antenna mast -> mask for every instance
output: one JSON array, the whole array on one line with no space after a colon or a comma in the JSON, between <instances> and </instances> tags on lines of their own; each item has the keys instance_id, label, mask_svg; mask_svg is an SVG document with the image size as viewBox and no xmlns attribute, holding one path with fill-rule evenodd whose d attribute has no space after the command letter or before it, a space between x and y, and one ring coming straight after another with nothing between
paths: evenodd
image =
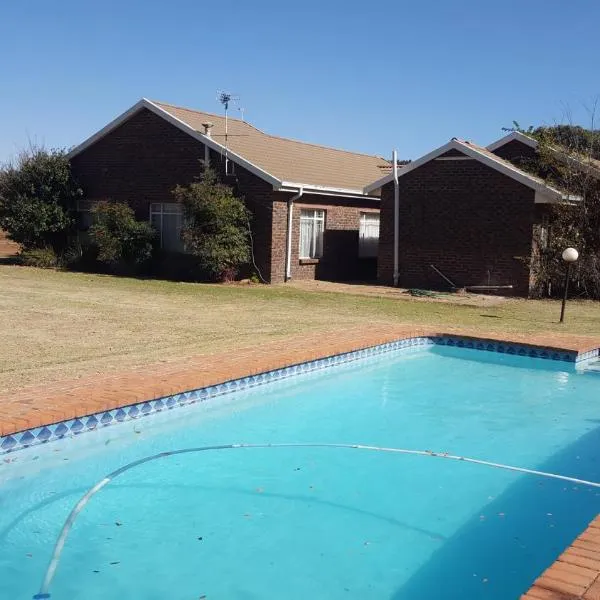
<instances>
[{"instance_id":1,"label":"antenna mast","mask_svg":"<svg viewBox=\"0 0 600 600\"><path fill-rule=\"evenodd\" d=\"M217 100L224 106L225 116L225 173L229 175L228 160L228 111L230 103L239 100L239 96L233 94L225 91L217 91Z\"/></svg>"}]
</instances>

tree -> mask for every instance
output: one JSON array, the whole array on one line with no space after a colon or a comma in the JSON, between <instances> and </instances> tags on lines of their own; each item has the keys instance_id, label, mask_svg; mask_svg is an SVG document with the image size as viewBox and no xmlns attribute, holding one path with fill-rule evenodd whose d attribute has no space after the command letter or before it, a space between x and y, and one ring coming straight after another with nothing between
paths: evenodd
<instances>
[{"instance_id":1,"label":"tree","mask_svg":"<svg viewBox=\"0 0 600 600\"><path fill-rule=\"evenodd\" d=\"M49 150L33 147L18 156L15 162L6 165L0 169L0 227L6 231L12 240L19 243L27 250L49 247L59 254L66 246L74 223L72 215L82 191L73 178L66 152L62 150Z\"/></svg>"},{"instance_id":2,"label":"tree","mask_svg":"<svg viewBox=\"0 0 600 600\"><path fill-rule=\"evenodd\" d=\"M533 165L521 165L541 176L551 185L563 193L565 201L551 206L548 213L548 226L543 239L538 239L538 252L532 265L537 283L536 295L555 295L563 290L564 268L561 258L562 250L573 245L579 252L580 256L573 273L575 289L583 296L600 299L600 160L600 131L595 127L594 109L590 113L591 128L587 129L570 123L528 129L525 133L538 141L537 159Z\"/></svg>"},{"instance_id":3,"label":"tree","mask_svg":"<svg viewBox=\"0 0 600 600\"><path fill-rule=\"evenodd\" d=\"M235 195L231 187L218 182L216 174L208 168L197 181L187 186L177 186L173 192L176 199L183 204L185 219L182 234L186 250L197 257L200 268L212 278L222 281L234 279L241 266L250 261L249 214L242 200Z\"/></svg>"},{"instance_id":4,"label":"tree","mask_svg":"<svg viewBox=\"0 0 600 600\"><path fill-rule=\"evenodd\" d=\"M153 243L156 233L149 223L136 221L133 209L126 204L107 201L102 201L95 204L92 210L94 223L89 230L90 241L96 252L96 259L107 266L112 272L133 272L151 258L153 249Z\"/></svg>"}]
</instances>

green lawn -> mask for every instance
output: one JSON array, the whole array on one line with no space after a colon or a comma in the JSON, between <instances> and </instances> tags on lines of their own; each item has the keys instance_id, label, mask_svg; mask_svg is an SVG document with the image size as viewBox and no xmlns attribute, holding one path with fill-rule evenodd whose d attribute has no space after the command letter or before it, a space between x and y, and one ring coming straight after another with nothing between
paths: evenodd
<instances>
[{"instance_id":1,"label":"green lawn","mask_svg":"<svg viewBox=\"0 0 600 600\"><path fill-rule=\"evenodd\" d=\"M505 300L494 306L432 302L341 293L307 291L289 286L227 286L151 281L33 269L14 266L0 266L0 320L2 347L0 354L0 394L26 385L98 373L229 349L239 348L312 331L319 334L340 328L372 323L406 323L469 327L487 331L526 332L566 332L600 337L600 303L570 301L567 324L558 325L559 303L554 301Z\"/></svg>"}]
</instances>

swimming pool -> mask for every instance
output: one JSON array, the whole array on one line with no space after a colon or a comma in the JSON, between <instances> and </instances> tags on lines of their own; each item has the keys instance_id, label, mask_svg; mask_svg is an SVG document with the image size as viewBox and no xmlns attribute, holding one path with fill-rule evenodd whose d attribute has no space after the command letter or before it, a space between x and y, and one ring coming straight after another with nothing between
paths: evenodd
<instances>
[{"instance_id":1,"label":"swimming pool","mask_svg":"<svg viewBox=\"0 0 600 600\"><path fill-rule=\"evenodd\" d=\"M113 597L155 599L278 598L427 600L440 599L515 599L600 510L600 494L592 488L448 460L323 448L274 448L207 452L169 457L128 471L97 494L79 516L67 542L51 590L53 599L104 599ZM596 457L600 434L595 403L600 387L599 374L578 370L573 364L430 345L389 353L297 376L68 439L3 455L0 461L0 598L30 598L37 592L57 536L71 508L88 488L113 470L133 460L167 450L216 444L280 442L355 443L443 451L599 481L600 469Z\"/></svg>"}]
</instances>

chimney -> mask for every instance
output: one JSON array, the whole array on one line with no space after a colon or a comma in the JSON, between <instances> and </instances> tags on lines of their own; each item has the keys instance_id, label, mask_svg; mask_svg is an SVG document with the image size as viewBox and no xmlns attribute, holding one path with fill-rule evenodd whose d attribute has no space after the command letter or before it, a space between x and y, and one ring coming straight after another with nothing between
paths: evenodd
<instances>
[{"instance_id":1,"label":"chimney","mask_svg":"<svg viewBox=\"0 0 600 600\"><path fill-rule=\"evenodd\" d=\"M212 122L205 122L201 124L204 128L204 135L208 136L206 137L211 137L211 128L214 126Z\"/></svg>"}]
</instances>

